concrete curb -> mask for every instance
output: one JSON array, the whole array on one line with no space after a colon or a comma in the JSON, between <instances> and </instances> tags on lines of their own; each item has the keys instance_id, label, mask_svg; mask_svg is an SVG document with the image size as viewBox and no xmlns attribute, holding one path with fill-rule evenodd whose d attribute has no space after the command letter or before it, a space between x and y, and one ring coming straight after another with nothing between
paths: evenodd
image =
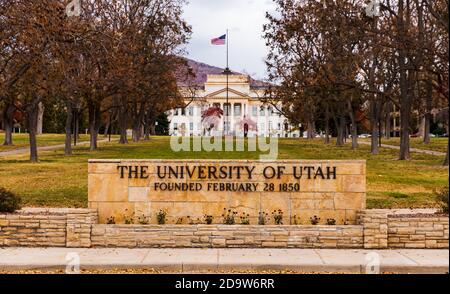
<instances>
[{"instance_id":1,"label":"concrete curb","mask_svg":"<svg viewBox=\"0 0 450 294\"><path fill-rule=\"evenodd\" d=\"M380 262L380 271L387 273L412 274L449 273L449 250L379 250L375 251L365 250L299 249L136 249L79 249L57 248L6 248L0 250L0 271L36 270L44 271L59 270L65 270L68 263L76 262L76 258L80 258L80 269L91 270L122 270L126 269L153 270L160 272L180 272L184 273L207 272L244 272L251 271L261 272L268 271L272 272L285 271L304 273L366 273L366 265L378 258Z\"/></svg>"}]
</instances>

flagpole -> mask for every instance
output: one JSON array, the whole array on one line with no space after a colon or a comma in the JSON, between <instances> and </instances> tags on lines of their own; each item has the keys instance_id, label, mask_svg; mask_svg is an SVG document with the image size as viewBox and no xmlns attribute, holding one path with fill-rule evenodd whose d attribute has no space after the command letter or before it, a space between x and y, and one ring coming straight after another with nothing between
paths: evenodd
<instances>
[{"instance_id":1,"label":"flagpole","mask_svg":"<svg viewBox=\"0 0 450 294\"><path fill-rule=\"evenodd\" d=\"M231 72L229 68L229 31L227 28L226 33L226 68L224 72L226 76L226 114L225 112L226 117L224 131L225 129L225 135L228 136L229 134L230 126L231 128L229 121L229 113L231 106L230 108L229 99L229 75Z\"/></svg>"},{"instance_id":2,"label":"flagpole","mask_svg":"<svg viewBox=\"0 0 450 294\"><path fill-rule=\"evenodd\" d=\"M226 33L226 47L227 45L226 52L226 68L229 69L229 31L227 28Z\"/></svg>"}]
</instances>

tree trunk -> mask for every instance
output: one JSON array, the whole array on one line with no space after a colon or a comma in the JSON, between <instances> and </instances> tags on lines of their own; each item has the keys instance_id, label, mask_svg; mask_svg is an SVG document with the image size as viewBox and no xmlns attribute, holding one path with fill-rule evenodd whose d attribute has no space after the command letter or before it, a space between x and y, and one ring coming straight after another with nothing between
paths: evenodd
<instances>
[{"instance_id":1,"label":"tree trunk","mask_svg":"<svg viewBox=\"0 0 450 294\"><path fill-rule=\"evenodd\" d=\"M127 131L127 125L128 127L127 118L127 111L125 107L120 107L119 112L118 123L119 127L119 131L120 135L119 144L128 144Z\"/></svg>"},{"instance_id":2,"label":"tree trunk","mask_svg":"<svg viewBox=\"0 0 450 294\"><path fill-rule=\"evenodd\" d=\"M152 121L150 125L150 133L152 136L156 136L156 128L155 121Z\"/></svg>"},{"instance_id":3,"label":"tree trunk","mask_svg":"<svg viewBox=\"0 0 450 294\"><path fill-rule=\"evenodd\" d=\"M99 129L101 125L101 118L100 107L98 103L90 102L88 106L89 110L89 122L90 144L90 151L94 151L97 150L98 146L98 141L97 143Z\"/></svg>"},{"instance_id":4,"label":"tree trunk","mask_svg":"<svg viewBox=\"0 0 450 294\"><path fill-rule=\"evenodd\" d=\"M144 141L146 141L150 140L150 126L148 121L146 121L144 125Z\"/></svg>"},{"instance_id":5,"label":"tree trunk","mask_svg":"<svg viewBox=\"0 0 450 294\"><path fill-rule=\"evenodd\" d=\"M330 120L329 107L327 104L326 108L325 117L325 144L330 144L330 128L329 124Z\"/></svg>"},{"instance_id":6,"label":"tree trunk","mask_svg":"<svg viewBox=\"0 0 450 294\"><path fill-rule=\"evenodd\" d=\"M310 139L314 139L315 137L315 122L312 120L310 120L307 125L307 138Z\"/></svg>"},{"instance_id":7,"label":"tree trunk","mask_svg":"<svg viewBox=\"0 0 450 294\"><path fill-rule=\"evenodd\" d=\"M379 119L380 109L379 111L380 106L378 101L376 97L374 95L374 100L370 102L370 106L371 134L371 154L376 155L380 154L379 153L379 135L380 137L379 130Z\"/></svg>"},{"instance_id":8,"label":"tree trunk","mask_svg":"<svg viewBox=\"0 0 450 294\"><path fill-rule=\"evenodd\" d=\"M37 121L36 132L37 135L41 135L43 132L43 119L45 108L42 102L41 101L38 105Z\"/></svg>"},{"instance_id":9,"label":"tree trunk","mask_svg":"<svg viewBox=\"0 0 450 294\"><path fill-rule=\"evenodd\" d=\"M389 102L386 104L385 111L385 137L388 141L391 137L391 117L392 107L391 102Z\"/></svg>"},{"instance_id":10,"label":"tree trunk","mask_svg":"<svg viewBox=\"0 0 450 294\"><path fill-rule=\"evenodd\" d=\"M103 136L105 137L103 138L107 138L109 134L110 128L110 119L109 119L105 126Z\"/></svg>"},{"instance_id":11,"label":"tree trunk","mask_svg":"<svg viewBox=\"0 0 450 294\"><path fill-rule=\"evenodd\" d=\"M133 123L133 142L139 142L142 136L143 132L143 121L145 118L145 103L140 103L139 108L139 110L137 105L135 105L133 113L134 122Z\"/></svg>"},{"instance_id":12,"label":"tree trunk","mask_svg":"<svg viewBox=\"0 0 450 294\"><path fill-rule=\"evenodd\" d=\"M78 141L80 138L80 123L79 125L80 118L83 112L83 110L82 109L78 110L78 109L79 108L75 109L75 113L74 128L74 136Z\"/></svg>"},{"instance_id":13,"label":"tree trunk","mask_svg":"<svg viewBox=\"0 0 450 294\"><path fill-rule=\"evenodd\" d=\"M14 112L16 111L16 107L11 103L12 104L7 104L7 105L3 114L3 121L5 132L5 137L3 145L7 146L12 145L13 145L13 141L12 136L14 125Z\"/></svg>"},{"instance_id":14,"label":"tree trunk","mask_svg":"<svg viewBox=\"0 0 450 294\"><path fill-rule=\"evenodd\" d=\"M335 122L337 130L337 135L336 146L342 146L345 144L344 141L345 132L346 124L345 117L343 116L341 116L337 119L335 119Z\"/></svg>"},{"instance_id":15,"label":"tree trunk","mask_svg":"<svg viewBox=\"0 0 450 294\"><path fill-rule=\"evenodd\" d=\"M37 132L38 110L38 105L39 101L32 101L26 108L26 112L28 124L29 137L30 151L30 161L33 162L38 162L37 137L36 139Z\"/></svg>"},{"instance_id":16,"label":"tree trunk","mask_svg":"<svg viewBox=\"0 0 450 294\"><path fill-rule=\"evenodd\" d=\"M136 122L133 126L132 133L132 138L133 142L139 142L141 138L141 124L140 122Z\"/></svg>"},{"instance_id":17,"label":"tree trunk","mask_svg":"<svg viewBox=\"0 0 450 294\"><path fill-rule=\"evenodd\" d=\"M73 115L73 111L72 107L69 102L68 104L67 102L67 114L65 126L65 156L69 156L72 155L72 133Z\"/></svg>"},{"instance_id":18,"label":"tree trunk","mask_svg":"<svg viewBox=\"0 0 450 294\"><path fill-rule=\"evenodd\" d=\"M428 79L426 83L426 112L424 118L424 130L423 143L425 144L429 144L430 142L430 127L432 116L431 112L432 110L432 80Z\"/></svg>"},{"instance_id":19,"label":"tree trunk","mask_svg":"<svg viewBox=\"0 0 450 294\"><path fill-rule=\"evenodd\" d=\"M351 128L352 146L352 150L356 150L358 147L358 142L357 125L352 105L350 99L348 102L348 110L351 122Z\"/></svg>"},{"instance_id":20,"label":"tree trunk","mask_svg":"<svg viewBox=\"0 0 450 294\"><path fill-rule=\"evenodd\" d=\"M410 85L411 73L408 74L407 65L407 54L406 49L402 47L398 51L399 77L400 99L400 149L399 160L408 160L410 157L410 133L409 129L411 110L411 100ZM405 8L404 7L404 0L399 0L398 5L398 15L397 19L398 23L398 40L400 44L405 44L406 28L404 17Z\"/></svg>"}]
</instances>

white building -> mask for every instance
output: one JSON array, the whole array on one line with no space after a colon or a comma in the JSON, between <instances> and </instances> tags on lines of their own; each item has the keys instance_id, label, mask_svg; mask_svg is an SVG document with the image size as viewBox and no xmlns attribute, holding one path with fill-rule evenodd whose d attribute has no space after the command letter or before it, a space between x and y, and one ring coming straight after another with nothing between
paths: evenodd
<instances>
[{"instance_id":1,"label":"white building","mask_svg":"<svg viewBox=\"0 0 450 294\"><path fill-rule=\"evenodd\" d=\"M259 99L264 96L265 88L261 86L252 86L252 81L249 76L233 74L229 76L228 102L229 118L226 117L227 109L226 98L227 94L226 83L226 75L211 75L207 74L205 85L195 91L195 98L185 98L186 107L172 110L168 112L170 124L170 135L175 136L206 136L225 135L228 128L229 130L228 134L240 137L244 137L244 129L247 129L248 123L258 128L250 127L248 131L248 136L252 137L257 135L267 137L299 137L300 133L298 126L297 127L290 125L288 121L277 109L282 109L280 104L275 107L262 103ZM223 110L224 115L219 119L216 120L214 128L210 129L209 124L202 120L202 113L212 107L217 107Z\"/></svg>"}]
</instances>

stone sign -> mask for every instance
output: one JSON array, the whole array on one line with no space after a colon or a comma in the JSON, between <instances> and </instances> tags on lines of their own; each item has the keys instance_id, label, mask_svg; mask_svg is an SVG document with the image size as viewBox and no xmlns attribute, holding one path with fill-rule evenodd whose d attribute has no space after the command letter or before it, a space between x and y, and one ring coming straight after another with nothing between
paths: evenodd
<instances>
[{"instance_id":1,"label":"stone sign","mask_svg":"<svg viewBox=\"0 0 450 294\"><path fill-rule=\"evenodd\" d=\"M222 223L224 210L236 211L236 223L240 224L242 215L248 215L251 224L258 224L259 213L268 213L268 223L273 224L272 212L281 210L283 214L283 224L310 224L310 218L316 216L321 219L320 223L324 224L329 219L334 219L337 224L355 224L357 212L366 208L366 162L362 161L316 160L277 161L269 162L264 161L214 160L89 160L89 208L98 210L100 223L104 223L113 218L116 223L123 223L132 219L136 222L157 223L157 213L162 210L167 212L167 224L184 223L202 223L206 214L214 217L214 223Z\"/></svg>"}]
</instances>

